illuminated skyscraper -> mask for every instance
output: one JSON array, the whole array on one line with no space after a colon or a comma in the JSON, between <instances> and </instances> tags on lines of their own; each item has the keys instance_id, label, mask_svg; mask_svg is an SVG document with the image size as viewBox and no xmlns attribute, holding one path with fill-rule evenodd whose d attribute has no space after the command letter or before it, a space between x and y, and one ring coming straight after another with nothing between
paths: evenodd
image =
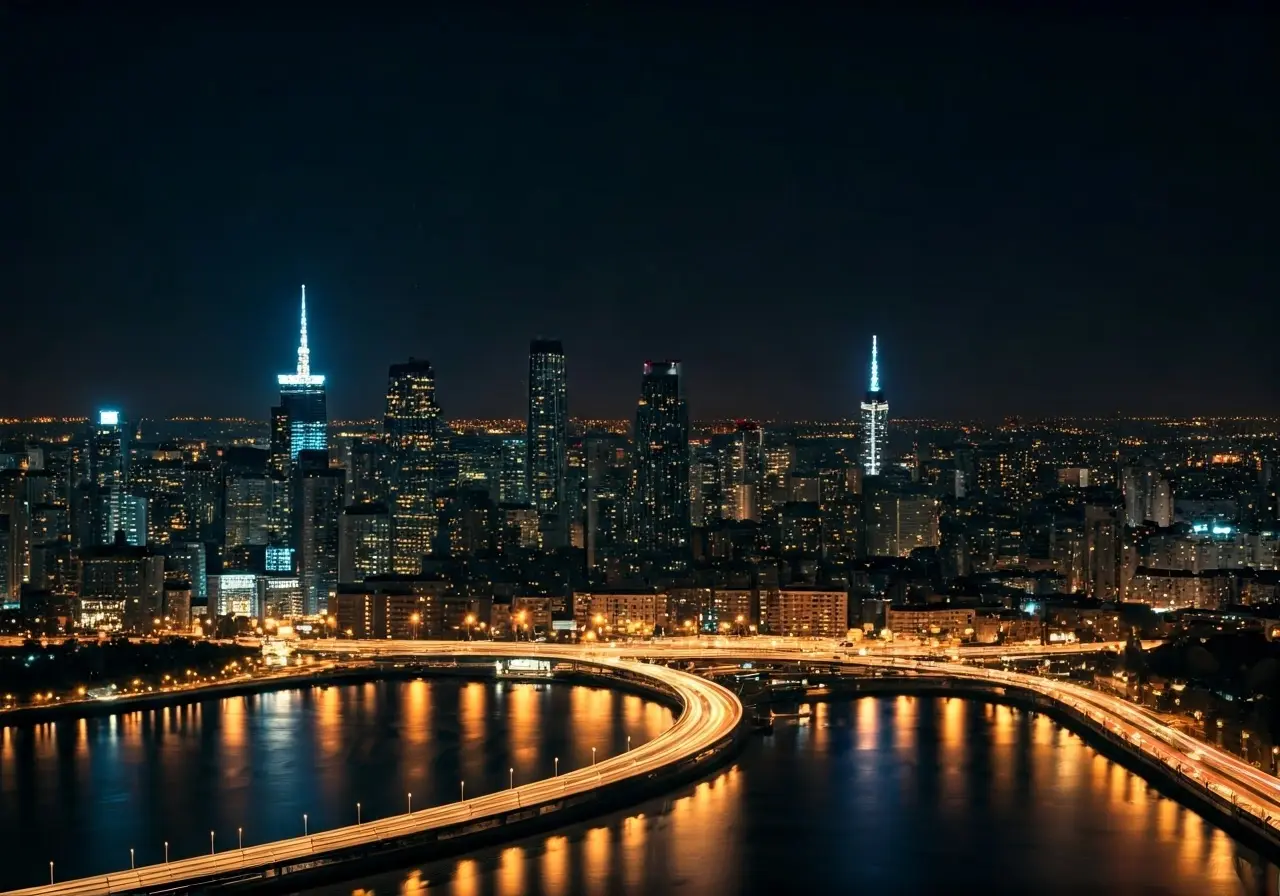
<instances>
[{"instance_id":1,"label":"illuminated skyscraper","mask_svg":"<svg viewBox=\"0 0 1280 896\"><path fill-rule=\"evenodd\" d=\"M548 539L555 547L563 543L568 530L566 499L567 461L567 391L565 357L560 341L535 340L530 344L529 367L527 433L526 437L528 488L529 499L542 517L545 530L555 537Z\"/></svg>"},{"instance_id":2,"label":"illuminated skyscraper","mask_svg":"<svg viewBox=\"0 0 1280 896\"><path fill-rule=\"evenodd\" d=\"M309 615L325 612L337 588L339 568L340 540L340 521L345 491L345 472L341 467L329 467L327 453L320 451L308 451L299 456L294 475L295 494L293 500L296 517L298 571L302 589L305 612Z\"/></svg>"},{"instance_id":3,"label":"illuminated skyscraper","mask_svg":"<svg viewBox=\"0 0 1280 896\"><path fill-rule=\"evenodd\" d=\"M294 462L301 450L327 451L327 401L324 376L311 373L308 342L305 286L302 286L300 340L298 349L296 373L277 376L280 391L280 406L273 410L273 422L287 420L289 460Z\"/></svg>"},{"instance_id":4,"label":"illuminated skyscraper","mask_svg":"<svg viewBox=\"0 0 1280 896\"><path fill-rule=\"evenodd\" d=\"M866 476L877 476L881 474L886 448L886 437L889 406L879 381L877 337L873 335L872 348L870 382L865 398L861 405L861 465Z\"/></svg>"},{"instance_id":5,"label":"illuminated skyscraper","mask_svg":"<svg viewBox=\"0 0 1280 896\"><path fill-rule=\"evenodd\" d=\"M112 545L116 539L116 532L125 528L125 518L130 512L127 490L129 473L131 430L121 413L115 410L101 410L96 424L91 430L89 450L90 478L94 495L93 514L96 545Z\"/></svg>"},{"instance_id":6,"label":"illuminated skyscraper","mask_svg":"<svg viewBox=\"0 0 1280 896\"><path fill-rule=\"evenodd\" d=\"M421 572L423 557L431 553L438 526L438 514L434 498L443 485L445 460L448 449L447 431L436 402L434 372L429 360L410 359L408 363L392 365L389 369L387 399L384 423L384 438L389 466L388 485L392 535L392 569L399 574L416 575Z\"/></svg>"},{"instance_id":7,"label":"illuminated skyscraper","mask_svg":"<svg viewBox=\"0 0 1280 896\"><path fill-rule=\"evenodd\" d=\"M645 362L635 433L636 491L635 529L638 546L641 551L672 555L682 553L688 549L690 534L690 496L689 481L690 459L688 409L684 393L681 364L677 361Z\"/></svg>"}]
</instances>

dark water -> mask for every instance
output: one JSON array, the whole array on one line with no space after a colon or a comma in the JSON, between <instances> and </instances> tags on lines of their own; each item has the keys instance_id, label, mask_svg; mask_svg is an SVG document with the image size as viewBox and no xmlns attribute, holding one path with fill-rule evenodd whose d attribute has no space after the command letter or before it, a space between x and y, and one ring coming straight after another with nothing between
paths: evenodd
<instances>
[{"instance_id":1,"label":"dark water","mask_svg":"<svg viewBox=\"0 0 1280 896\"><path fill-rule=\"evenodd\" d=\"M1042 716L955 699L865 698L815 707L808 723L780 725L773 736L755 740L734 765L701 785L597 821L456 859L325 888L317 893L545 894L918 893L1263 893L1255 878L1269 874L1274 893L1276 869L1261 866L1214 826L1165 797ZM377 684L256 696L120 717L5 730L0 745L0 822L5 845L0 888L41 882L53 857L60 877L126 867L131 844L142 861L156 861L167 838L175 857L207 850L211 826L220 848L234 846L238 825L249 842L301 833L303 811L313 829L353 821L358 800L367 818L403 810L406 790L435 802L456 798L458 778L490 791L506 785L509 767L518 781L549 772L557 754L564 768L590 763L593 744L601 755L650 738L670 724L670 712L637 698L589 688L435 682Z\"/></svg>"},{"instance_id":2,"label":"dark water","mask_svg":"<svg viewBox=\"0 0 1280 896\"><path fill-rule=\"evenodd\" d=\"M644 742L672 725L672 712L641 698L598 688L435 680L390 682L254 695L110 717L0 729L0 890L48 882L48 861L53 860L58 880L129 868L131 847L139 864L162 862L166 840L173 858L209 853L211 829L217 850L236 848L241 828L245 845L302 834L304 823L312 831L355 823L358 803L364 820L406 811L410 792L414 809L459 799L463 779L467 797L507 788L512 769L517 784L552 774L556 756L563 771L591 764L594 746L600 759Z\"/></svg>"}]
</instances>

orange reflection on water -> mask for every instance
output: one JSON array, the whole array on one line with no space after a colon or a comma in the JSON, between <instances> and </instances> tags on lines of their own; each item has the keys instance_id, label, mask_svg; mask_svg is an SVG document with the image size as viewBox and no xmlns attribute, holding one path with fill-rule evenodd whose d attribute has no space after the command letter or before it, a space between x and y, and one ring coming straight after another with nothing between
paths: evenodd
<instances>
[{"instance_id":1,"label":"orange reflection on water","mask_svg":"<svg viewBox=\"0 0 1280 896\"><path fill-rule=\"evenodd\" d=\"M465 773L463 777L482 778L483 746L486 731L489 685L477 682L469 682L462 686L459 696L459 707L460 743L461 753L460 762Z\"/></svg>"},{"instance_id":2,"label":"orange reflection on water","mask_svg":"<svg viewBox=\"0 0 1280 896\"><path fill-rule=\"evenodd\" d=\"M871 697L864 697L856 700L856 730L855 749L860 750L872 750L876 749L878 729L878 712L881 704L879 699Z\"/></svg>"},{"instance_id":3,"label":"orange reflection on water","mask_svg":"<svg viewBox=\"0 0 1280 896\"><path fill-rule=\"evenodd\" d=\"M709 844L707 849L678 849L668 857L668 876L689 882L689 892L737 892L740 869L743 861L739 851L740 841L737 837L726 837L726 832L736 828L742 812L742 772L735 766L711 780L699 784L692 794L675 801L670 814L670 833L664 839L673 844Z\"/></svg>"},{"instance_id":4,"label":"orange reflection on water","mask_svg":"<svg viewBox=\"0 0 1280 896\"><path fill-rule=\"evenodd\" d=\"M312 691L313 698L316 702L315 707L316 731L319 759L327 766L329 762L338 760L344 748L342 718L342 689L331 688L326 690Z\"/></svg>"},{"instance_id":5,"label":"orange reflection on water","mask_svg":"<svg viewBox=\"0 0 1280 896\"><path fill-rule=\"evenodd\" d=\"M622 824L621 859L627 892L642 892L646 867L645 855L648 841L647 837L649 821L642 812L624 819Z\"/></svg>"},{"instance_id":6,"label":"orange reflection on water","mask_svg":"<svg viewBox=\"0 0 1280 896\"><path fill-rule=\"evenodd\" d=\"M224 748L239 755L247 743L246 727L246 710L245 705L247 698L230 698L225 701L222 717L222 735Z\"/></svg>"},{"instance_id":7,"label":"orange reflection on water","mask_svg":"<svg viewBox=\"0 0 1280 896\"><path fill-rule=\"evenodd\" d=\"M938 728L940 769L938 778L940 801L962 803L965 797L967 788L966 768L967 760L967 742L964 735L966 713L970 708L966 702L955 698L945 698L940 708L941 721Z\"/></svg>"},{"instance_id":8,"label":"orange reflection on water","mask_svg":"<svg viewBox=\"0 0 1280 896\"><path fill-rule=\"evenodd\" d=\"M420 870L414 868L402 883L400 889L401 896L419 896L427 891L427 883L423 881ZM371 892L369 896L374 896Z\"/></svg>"},{"instance_id":9,"label":"orange reflection on water","mask_svg":"<svg viewBox=\"0 0 1280 896\"><path fill-rule=\"evenodd\" d=\"M472 859L463 859L457 863L454 875L452 891L459 896L475 896L482 891L483 880L481 875L482 871L481 867L477 861Z\"/></svg>"},{"instance_id":10,"label":"orange reflection on water","mask_svg":"<svg viewBox=\"0 0 1280 896\"><path fill-rule=\"evenodd\" d=\"M589 891L602 891L607 888L611 862L611 838L608 828L596 827L587 831L583 841L582 858L584 877Z\"/></svg>"},{"instance_id":11,"label":"orange reflection on water","mask_svg":"<svg viewBox=\"0 0 1280 896\"><path fill-rule=\"evenodd\" d=\"M521 896L527 891L525 878L526 872L526 854L524 849L520 847L510 847L502 851L500 858L497 879L498 893L504 896Z\"/></svg>"},{"instance_id":12,"label":"orange reflection on water","mask_svg":"<svg viewBox=\"0 0 1280 896\"><path fill-rule=\"evenodd\" d=\"M401 731L401 735L407 743L413 746L424 746L430 739L432 707L431 698L432 692L428 683L422 680L407 682L402 691L402 717L404 721Z\"/></svg>"},{"instance_id":13,"label":"orange reflection on water","mask_svg":"<svg viewBox=\"0 0 1280 896\"><path fill-rule=\"evenodd\" d=\"M823 701L813 705L811 710L810 725L812 732L812 744L815 749L826 750L830 740L830 733L829 729L830 719L829 704Z\"/></svg>"},{"instance_id":14,"label":"orange reflection on water","mask_svg":"<svg viewBox=\"0 0 1280 896\"><path fill-rule=\"evenodd\" d=\"M902 696L897 698L893 704L893 712L894 746L899 750L915 750L918 741L919 707L917 700L911 697Z\"/></svg>"},{"instance_id":15,"label":"orange reflection on water","mask_svg":"<svg viewBox=\"0 0 1280 896\"><path fill-rule=\"evenodd\" d=\"M564 836L551 836L545 842L541 863L540 880L543 891L550 896L568 896L571 884L571 858L568 838Z\"/></svg>"},{"instance_id":16,"label":"orange reflection on water","mask_svg":"<svg viewBox=\"0 0 1280 896\"><path fill-rule=\"evenodd\" d=\"M540 773L537 767L542 721L542 696L539 685L529 683L503 684L507 725L508 752L519 781L524 782L545 776L545 771Z\"/></svg>"}]
</instances>

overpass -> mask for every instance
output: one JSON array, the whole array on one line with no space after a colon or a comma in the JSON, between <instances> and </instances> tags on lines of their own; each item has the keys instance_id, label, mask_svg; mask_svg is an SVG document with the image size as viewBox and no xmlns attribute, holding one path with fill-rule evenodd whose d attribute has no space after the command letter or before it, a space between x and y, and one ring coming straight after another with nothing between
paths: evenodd
<instances>
[{"instance_id":1,"label":"overpass","mask_svg":"<svg viewBox=\"0 0 1280 896\"><path fill-rule=\"evenodd\" d=\"M622 754L547 779L448 804L300 837L200 856L15 891L26 896L98 896L102 894L184 892L243 883L292 885L279 879L360 859L392 856L433 844L486 842L495 835L515 837L540 823L559 825L612 808L601 796L619 790L631 801L657 786L664 790L682 780L700 776L733 753L744 732L743 705L729 690L700 677L663 666L610 657L588 656L573 648L543 647L536 655L581 671L593 670L665 697L680 708L675 724L656 738ZM434 643L430 654L458 653L463 645ZM398 642L399 655L417 655L413 648L427 646L427 642ZM507 645L505 650L467 651L493 657L514 655ZM351 652L367 651L371 645L345 641ZM379 653L395 645L379 642Z\"/></svg>"},{"instance_id":2,"label":"overpass","mask_svg":"<svg viewBox=\"0 0 1280 896\"><path fill-rule=\"evenodd\" d=\"M727 756L740 737L744 720L743 705L731 692L705 679L661 665L665 661L741 658L790 664L810 660L854 672L885 668L910 676L886 685L928 684L964 696L1021 697L1034 708L1051 711L1158 782L1170 783L1218 822L1244 831L1272 855L1280 855L1280 780L1228 754L1172 728L1155 715L1127 701L1068 682L950 662L860 654L830 643L770 645L747 639L706 639L702 643L553 645L524 642L346 641L315 642L314 650L364 658L436 660L470 658L482 661L538 657L577 668L593 668L666 694L682 708L675 724L652 742L588 768L470 800L288 840L17 891L25 896L95 896L99 894L178 892L244 882L271 883L272 879L386 852L402 851L483 834L517 836L520 823L541 818L557 825L568 822L573 805L590 809L592 794L629 783L675 781L666 773L700 774Z\"/></svg>"},{"instance_id":3,"label":"overpass","mask_svg":"<svg viewBox=\"0 0 1280 896\"><path fill-rule=\"evenodd\" d=\"M769 645L766 639L704 638L665 642L578 646L579 655L590 657L608 656L624 663L679 660L698 661L737 658L789 664L810 662L849 671L877 669L906 673L921 681L967 684L983 695L1028 695L1037 708L1052 708L1067 721L1138 764L1146 774L1176 785L1183 794L1192 797L1198 806L1221 814L1220 818L1240 822L1261 836L1273 853L1280 856L1280 780L1240 759L1172 727L1164 719L1124 699L1066 681L955 662L862 654L827 642L791 642L782 638ZM539 656L547 645L532 643L463 642L338 642L338 651L363 655ZM1029 654L1011 654L1011 658L1047 655L1028 646ZM1073 645L1094 649L1114 649L1122 645Z\"/></svg>"}]
</instances>

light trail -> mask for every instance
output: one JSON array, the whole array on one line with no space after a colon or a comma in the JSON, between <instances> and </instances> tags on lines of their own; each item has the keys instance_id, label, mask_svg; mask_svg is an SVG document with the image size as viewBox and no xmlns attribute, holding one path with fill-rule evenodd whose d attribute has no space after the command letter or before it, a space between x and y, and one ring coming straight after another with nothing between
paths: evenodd
<instances>
[{"instance_id":1,"label":"light trail","mask_svg":"<svg viewBox=\"0 0 1280 896\"><path fill-rule=\"evenodd\" d=\"M598 763L544 780L449 804L285 840L107 874L13 891L24 896L95 896L206 881L216 878L255 877L259 869L303 862L338 851L386 840L408 837L469 822L481 822L657 772L691 758L700 758L736 733L743 720L743 705L730 691L703 678L663 666L610 657L587 657L573 649L542 649L539 656L571 663L581 662L644 677L675 695L683 707L675 723L659 736L620 755L601 759ZM476 648L461 650L459 645L422 642L379 642L371 651L369 643L347 642L357 652L372 654L394 651L397 655L484 653ZM511 655L510 648L501 651L490 648L489 656Z\"/></svg>"}]
</instances>

